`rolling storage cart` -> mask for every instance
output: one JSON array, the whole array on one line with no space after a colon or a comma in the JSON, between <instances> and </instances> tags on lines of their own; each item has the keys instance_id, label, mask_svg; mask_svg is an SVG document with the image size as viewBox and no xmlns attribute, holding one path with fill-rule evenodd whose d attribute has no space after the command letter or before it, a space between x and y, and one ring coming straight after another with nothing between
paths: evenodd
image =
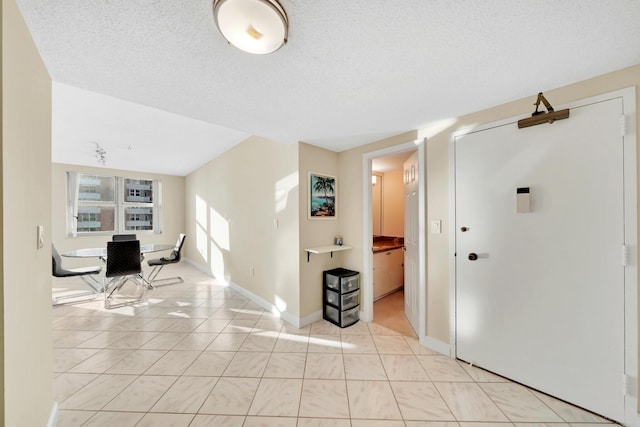
<instances>
[{"instance_id":1,"label":"rolling storage cart","mask_svg":"<svg viewBox=\"0 0 640 427\"><path fill-rule=\"evenodd\" d=\"M349 326L355 323L359 320L360 277L358 272L342 268L338 268L329 270L323 272L323 319L331 322L342 328Z\"/></svg>"}]
</instances>

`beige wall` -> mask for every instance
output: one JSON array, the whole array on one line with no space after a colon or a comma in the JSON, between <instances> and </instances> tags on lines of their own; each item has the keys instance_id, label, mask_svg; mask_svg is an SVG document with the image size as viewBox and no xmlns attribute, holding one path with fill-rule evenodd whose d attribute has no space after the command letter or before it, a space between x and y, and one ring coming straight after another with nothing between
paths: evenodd
<instances>
[{"instance_id":1,"label":"beige wall","mask_svg":"<svg viewBox=\"0 0 640 427\"><path fill-rule=\"evenodd\" d=\"M371 257L371 242L363 242L364 234L364 222L365 212L363 196L363 176L364 170L363 156L368 153L372 153L415 141L418 136L417 131L411 131L400 135L378 141L359 147L339 153L338 162L341 195L339 195L343 213L340 218L340 224L345 244L353 246L352 250L343 252L341 266L361 273L361 310L367 308L362 305L363 300L373 301L373 289L366 286L367 277L372 282L373 264L368 272L364 272L365 254ZM366 177L368 183L370 178Z\"/></svg>"},{"instance_id":2,"label":"beige wall","mask_svg":"<svg viewBox=\"0 0 640 427\"><path fill-rule=\"evenodd\" d=\"M345 230L341 226L344 217L349 215L349 210L345 208L344 201L352 196L348 191L344 193L345 187L338 169L338 154L334 152L300 142L299 151L300 201L299 205L300 225L300 250L299 254L300 274L300 307L301 317L308 316L322 309L322 271L342 266L342 259L345 253L350 251L335 252L332 257L328 254L312 254L308 262L304 248L331 245L337 235L343 235ZM316 218L308 219L310 185L309 178L310 172L336 177L337 194L336 213L336 219ZM351 240L344 238L344 244L351 247Z\"/></svg>"},{"instance_id":3,"label":"beige wall","mask_svg":"<svg viewBox=\"0 0 640 427\"><path fill-rule=\"evenodd\" d=\"M426 149L427 215L426 221L427 227L427 290L426 335L446 343L449 343L449 318L450 314L449 305L449 287L448 283L449 263L449 236L448 232L449 222L449 192L448 143L433 144L428 140ZM428 232L429 225L431 220L441 220L442 234L433 234Z\"/></svg>"},{"instance_id":4,"label":"beige wall","mask_svg":"<svg viewBox=\"0 0 640 427\"><path fill-rule=\"evenodd\" d=\"M51 81L14 0L2 0L2 150L2 251L3 319L4 346L3 419L6 426L45 426L53 405L51 327L52 318L51 297L51 260L50 255L51 205ZM45 240L43 249L36 249L36 228L39 224L44 226Z\"/></svg>"},{"instance_id":5,"label":"beige wall","mask_svg":"<svg viewBox=\"0 0 640 427\"><path fill-rule=\"evenodd\" d=\"M363 264L363 224L364 212L362 187L363 171L363 154L373 152L415 140L418 135L416 130L339 153L338 164L340 187L339 199L342 206L340 220L340 227L345 243L354 248L343 253L343 267L362 272Z\"/></svg>"},{"instance_id":6,"label":"beige wall","mask_svg":"<svg viewBox=\"0 0 640 427\"><path fill-rule=\"evenodd\" d=\"M351 165L341 168L343 155L303 143L291 146L256 137L250 138L188 176L185 185L186 202L185 213L187 234L196 236L186 242L186 256L202 268L238 285L296 318L315 317L322 308L322 270L353 265L347 258L362 259L362 153L413 140L416 136L415 131L407 134L369 145L369 150L356 151L345 153ZM308 219L309 172L337 177L337 219ZM332 244L336 235L343 235L345 245L354 246L353 250L335 252L332 258L329 254L312 254L308 263L304 249Z\"/></svg>"},{"instance_id":7,"label":"beige wall","mask_svg":"<svg viewBox=\"0 0 640 427\"><path fill-rule=\"evenodd\" d=\"M52 168L52 240L59 252L90 247L105 247L107 241L111 240L111 234L105 235L71 237L67 235L66 217L67 201L67 179L66 172L71 171L83 173L91 173L135 178L152 179L159 179L162 183L162 195L161 234L140 231L136 233L142 243L175 243L179 234L185 231L185 177L134 172L97 167L91 167L53 163ZM96 259L85 259L63 258L64 267L74 267L95 264Z\"/></svg>"},{"instance_id":8,"label":"beige wall","mask_svg":"<svg viewBox=\"0 0 640 427\"><path fill-rule=\"evenodd\" d=\"M186 241L187 257L202 268L238 285L296 318L299 314L299 255L298 234L298 150L296 145L286 145L258 137L251 137L188 176L186 180L186 224L187 234L194 237Z\"/></svg>"},{"instance_id":9,"label":"beige wall","mask_svg":"<svg viewBox=\"0 0 640 427\"><path fill-rule=\"evenodd\" d=\"M387 236L404 237L404 190L403 169L391 171L384 174L383 183L383 235Z\"/></svg>"}]
</instances>

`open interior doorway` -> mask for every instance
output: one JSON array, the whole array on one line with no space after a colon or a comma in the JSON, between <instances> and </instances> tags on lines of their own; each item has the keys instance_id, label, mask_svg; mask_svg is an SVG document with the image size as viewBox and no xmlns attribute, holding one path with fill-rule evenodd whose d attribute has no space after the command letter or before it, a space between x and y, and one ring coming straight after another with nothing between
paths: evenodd
<instances>
[{"instance_id":1,"label":"open interior doorway","mask_svg":"<svg viewBox=\"0 0 640 427\"><path fill-rule=\"evenodd\" d=\"M407 226L406 219L417 216L417 212L408 216L406 210L406 200L405 187L410 176L405 173L407 160L413 156L416 150L410 150L374 158L371 161L371 225L372 268L373 288L373 319L375 323L408 336L417 337L416 332L407 318L405 311L405 299L418 297L410 293L405 293L405 238ZM409 205L410 210L418 207Z\"/></svg>"}]
</instances>

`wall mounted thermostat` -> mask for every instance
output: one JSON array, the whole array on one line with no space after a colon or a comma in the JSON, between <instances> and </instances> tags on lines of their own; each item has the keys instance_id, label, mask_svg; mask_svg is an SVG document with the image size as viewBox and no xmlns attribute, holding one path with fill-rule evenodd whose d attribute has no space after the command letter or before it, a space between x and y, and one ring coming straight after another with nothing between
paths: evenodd
<instances>
[{"instance_id":1,"label":"wall mounted thermostat","mask_svg":"<svg viewBox=\"0 0 640 427\"><path fill-rule=\"evenodd\" d=\"M517 188L516 195L516 213L530 213L530 187L521 187Z\"/></svg>"}]
</instances>

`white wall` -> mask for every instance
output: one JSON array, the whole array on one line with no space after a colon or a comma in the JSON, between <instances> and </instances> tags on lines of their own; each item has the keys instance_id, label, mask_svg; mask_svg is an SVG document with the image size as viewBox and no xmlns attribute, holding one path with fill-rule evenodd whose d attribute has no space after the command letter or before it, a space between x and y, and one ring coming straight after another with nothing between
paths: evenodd
<instances>
[{"instance_id":1,"label":"white wall","mask_svg":"<svg viewBox=\"0 0 640 427\"><path fill-rule=\"evenodd\" d=\"M2 0L2 9L2 231L2 314L0 322L3 326L3 398L3 426L45 426L53 405L52 349L51 266L50 237L51 229L51 80L14 0ZM36 245L36 228L39 224L45 227L44 248L38 249Z\"/></svg>"}]
</instances>

